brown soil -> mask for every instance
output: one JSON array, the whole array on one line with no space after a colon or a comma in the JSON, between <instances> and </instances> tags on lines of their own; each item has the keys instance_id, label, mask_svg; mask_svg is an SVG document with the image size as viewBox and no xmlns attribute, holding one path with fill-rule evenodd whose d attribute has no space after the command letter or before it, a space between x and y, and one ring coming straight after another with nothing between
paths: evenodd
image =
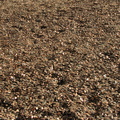
<instances>
[{"instance_id":1,"label":"brown soil","mask_svg":"<svg viewBox=\"0 0 120 120\"><path fill-rule=\"evenodd\" d=\"M120 120L120 74L120 31L120 4L119 0L0 0L0 120Z\"/></svg>"}]
</instances>

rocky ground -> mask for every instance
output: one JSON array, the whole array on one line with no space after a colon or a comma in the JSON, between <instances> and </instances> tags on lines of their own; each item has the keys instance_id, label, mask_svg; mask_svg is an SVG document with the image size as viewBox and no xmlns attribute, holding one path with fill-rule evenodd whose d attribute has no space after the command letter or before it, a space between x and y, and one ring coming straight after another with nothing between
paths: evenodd
<instances>
[{"instance_id":1,"label":"rocky ground","mask_svg":"<svg viewBox=\"0 0 120 120\"><path fill-rule=\"evenodd\" d=\"M46 0L0 0L0 120L120 120L120 47L120 4L119 0Z\"/></svg>"}]
</instances>

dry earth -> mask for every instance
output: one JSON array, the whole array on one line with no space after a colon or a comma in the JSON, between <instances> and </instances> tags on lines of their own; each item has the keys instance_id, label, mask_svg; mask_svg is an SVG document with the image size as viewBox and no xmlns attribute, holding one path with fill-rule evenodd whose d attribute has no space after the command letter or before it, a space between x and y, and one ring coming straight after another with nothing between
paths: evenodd
<instances>
[{"instance_id":1,"label":"dry earth","mask_svg":"<svg viewBox=\"0 0 120 120\"><path fill-rule=\"evenodd\" d=\"M0 0L0 120L120 120L120 33L120 4L119 0Z\"/></svg>"}]
</instances>

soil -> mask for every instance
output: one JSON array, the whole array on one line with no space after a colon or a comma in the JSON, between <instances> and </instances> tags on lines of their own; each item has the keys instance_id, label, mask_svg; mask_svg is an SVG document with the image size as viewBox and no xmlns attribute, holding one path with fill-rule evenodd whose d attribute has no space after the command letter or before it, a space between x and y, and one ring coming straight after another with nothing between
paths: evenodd
<instances>
[{"instance_id":1,"label":"soil","mask_svg":"<svg viewBox=\"0 0 120 120\"><path fill-rule=\"evenodd\" d=\"M120 4L119 0L46 0L0 0L0 120L120 120L120 33Z\"/></svg>"}]
</instances>

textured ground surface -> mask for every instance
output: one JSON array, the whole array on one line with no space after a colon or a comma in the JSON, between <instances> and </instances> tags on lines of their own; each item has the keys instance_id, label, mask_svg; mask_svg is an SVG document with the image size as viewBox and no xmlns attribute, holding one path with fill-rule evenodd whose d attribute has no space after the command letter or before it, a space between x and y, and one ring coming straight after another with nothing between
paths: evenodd
<instances>
[{"instance_id":1,"label":"textured ground surface","mask_svg":"<svg viewBox=\"0 0 120 120\"><path fill-rule=\"evenodd\" d=\"M120 111L119 107L120 103L120 36L120 4L119 0L0 0L0 120L120 120Z\"/></svg>"}]
</instances>

